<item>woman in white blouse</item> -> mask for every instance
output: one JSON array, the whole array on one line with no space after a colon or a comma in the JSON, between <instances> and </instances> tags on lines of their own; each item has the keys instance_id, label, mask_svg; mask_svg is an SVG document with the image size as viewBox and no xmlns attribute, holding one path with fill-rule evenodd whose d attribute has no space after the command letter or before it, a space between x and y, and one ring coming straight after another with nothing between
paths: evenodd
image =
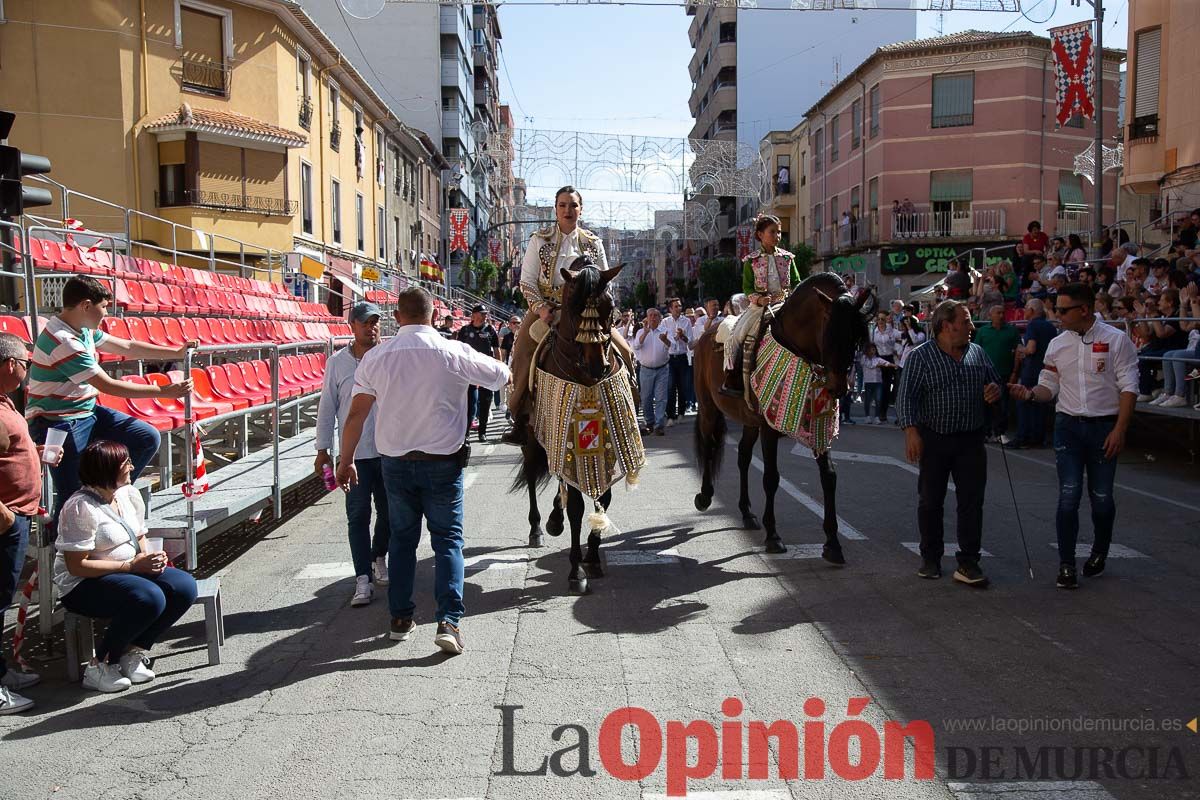
<instances>
[{"instance_id":1,"label":"woman in white blouse","mask_svg":"<svg viewBox=\"0 0 1200 800\"><path fill-rule=\"evenodd\" d=\"M94 440L80 456L79 473L82 488L67 500L59 517L53 578L65 608L77 614L112 619L83 676L83 687L104 692L117 692L155 678L149 667L148 650L194 603L198 589L192 575L169 566L163 552L146 552L145 504L130 482L132 463L124 444Z\"/></svg>"}]
</instances>

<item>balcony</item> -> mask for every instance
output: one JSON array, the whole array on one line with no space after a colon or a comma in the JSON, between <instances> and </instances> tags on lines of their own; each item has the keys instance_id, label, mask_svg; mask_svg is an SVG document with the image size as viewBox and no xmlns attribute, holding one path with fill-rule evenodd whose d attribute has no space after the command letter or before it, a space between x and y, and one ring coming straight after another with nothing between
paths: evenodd
<instances>
[{"instance_id":1,"label":"balcony","mask_svg":"<svg viewBox=\"0 0 1200 800\"><path fill-rule=\"evenodd\" d=\"M228 96L230 87L232 70L227 64L217 62L186 58L182 58L180 64L180 79L182 89L186 91L220 97Z\"/></svg>"},{"instance_id":2,"label":"balcony","mask_svg":"<svg viewBox=\"0 0 1200 800\"><path fill-rule=\"evenodd\" d=\"M1148 115L1135 118L1128 127L1127 139L1132 142L1138 140L1155 138L1158 134L1158 124L1159 120L1157 115Z\"/></svg>"},{"instance_id":3,"label":"balcony","mask_svg":"<svg viewBox=\"0 0 1200 800\"><path fill-rule=\"evenodd\" d=\"M310 131L313 112L313 104L310 97L306 96L301 99L299 110L298 119L300 127L306 131Z\"/></svg>"},{"instance_id":4,"label":"balcony","mask_svg":"<svg viewBox=\"0 0 1200 800\"><path fill-rule=\"evenodd\" d=\"M330 148L335 152L339 152L342 131L340 123L336 119L332 125L329 132L330 140Z\"/></svg>"},{"instance_id":5,"label":"balcony","mask_svg":"<svg viewBox=\"0 0 1200 800\"><path fill-rule=\"evenodd\" d=\"M1005 209L971 209L951 211L919 211L892 215L892 240L905 240L1004 236L1006 232Z\"/></svg>"},{"instance_id":6,"label":"balcony","mask_svg":"<svg viewBox=\"0 0 1200 800\"><path fill-rule=\"evenodd\" d=\"M270 216L294 216L298 209L298 201L286 201L280 198L182 189L155 193L156 208L195 207L214 209L225 211L241 211Z\"/></svg>"},{"instance_id":7,"label":"balcony","mask_svg":"<svg viewBox=\"0 0 1200 800\"><path fill-rule=\"evenodd\" d=\"M1092 234L1091 219L1091 212L1087 210L1075 209L1069 209L1057 212L1054 235L1064 237L1073 233L1085 236Z\"/></svg>"}]
</instances>

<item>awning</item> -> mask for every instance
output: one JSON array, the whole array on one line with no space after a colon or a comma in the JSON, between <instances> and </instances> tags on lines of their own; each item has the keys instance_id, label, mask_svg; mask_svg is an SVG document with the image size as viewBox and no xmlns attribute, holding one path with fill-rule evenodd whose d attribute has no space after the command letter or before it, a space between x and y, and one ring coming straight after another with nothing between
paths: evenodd
<instances>
[{"instance_id":1,"label":"awning","mask_svg":"<svg viewBox=\"0 0 1200 800\"><path fill-rule=\"evenodd\" d=\"M1060 173L1059 192L1059 203L1068 210L1082 210L1088 207L1083 195L1081 180L1080 176L1068 173Z\"/></svg>"},{"instance_id":2,"label":"awning","mask_svg":"<svg viewBox=\"0 0 1200 800\"><path fill-rule=\"evenodd\" d=\"M930 200L933 202L972 201L972 171L943 171L930 173Z\"/></svg>"},{"instance_id":3,"label":"awning","mask_svg":"<svg viewBox=\"0 0 1200 800\"><path fill-rule=\"evenodd\" d=\"M325 265L316 259L301 254L300 259L300 271L306 276L315 280L319 280L323 277L325 270Z\"/></svg>"},{"instance_id":4,"label":"awning","mask_svg":"<svg viewBox=\"0 0 1200 800\"><path fill-rule=\"evenodd\" d=\"M351 292L359 297L365 297L365 292L357 283L358 279L354 272L354 263L344 259L330 257L330 263L326 269L351 290Z\"/></svg>"}]
</instances>

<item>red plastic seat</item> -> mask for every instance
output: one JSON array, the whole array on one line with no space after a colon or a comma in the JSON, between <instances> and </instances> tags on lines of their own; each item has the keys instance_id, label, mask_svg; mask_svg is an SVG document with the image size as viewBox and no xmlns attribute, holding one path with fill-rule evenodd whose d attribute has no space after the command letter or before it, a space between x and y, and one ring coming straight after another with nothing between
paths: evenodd
<instances>
[{"instance_id":1,"label":"red plastic seat","mask_svg":"<svg viewBox=\"0 0 1200 800\"><path fill-rule=\"evenodd\" d=\"M98 397L99 402L106 407L113 409L142 420L151 425L161 432L171 431L182 424L182 418L177 425L175 420L169 416L160 412L146 415L132 405L129 399L101 393Z\"/></svg>"},{"instance_id":2,"label":"red plastic seat","mask_svg":"<svg viewBox=\"0 0 1200 800\"><path fill-rule=\"evenodd\" d=\"M280 368L281 382L285 385L298 390L302 393L313 392L314 382L297 371L297 356L285 356L280 359Z\"/></svg>"},{"instance_id":3,"label":"red plastic seat","mask_svg":"<svg viewBox=\"0 0 1200 800\"><path fill-rule=\"evenodd\" d=\"M177 320L184 336L185 341L200 341L200 338L197 326L196 321L190 318L183 317Z\"/></svg>"},{"instance_id":4,"label":"red plastic seat","mask_svg":"<svg viewBox=\"0 0 1200 800\"><path fill-rule=\"evenodd\" d=\"M171 287L164 283L145 284L152 287L155 295L159 313L183 313L183 306L175 304L170 291Z\"/></svg>"},{"instance_id":5,"label":"red plastic seat","mask_svg":"<svg viewBox=\"0 0 1200 800\"><path fill-rule=\"evenodd\" d=\"M159 309L155 284L144 281L130 282L128 286L130 296L135 303L140 302L140 307L130 309L144 313L157 313Z\"/></svg>"},{"instance_id":6,"label":"red plastic seat","mask_svg":"<svg viewBox=\"0 0 1200 800\"><path fill-rule=\"evenodd\" d=\"M25 318L9 315L0 315L0 332L9 333L15 335L27 344L32 344L32 339L30 335L28 326ZM104 329L102 324L101 329Z\"/></svg>"},{"instance_id":7,"label":"red plastic seat","mask_svg":"<svg viewBox=\"0 0 1200 800\"><path fill-rule=\"evenodd\" d=\"M140 398L126 398L127 403L134 411L136 416L144 419L165 418L170 420L174 429L183 426L183 414L169 411L158 404L158 398L142 397ZM135 375L128 375L121 379L126 382L147 385L148 381L144 377Z\"/></svg>"},{"instance_id":8,"label":"red plastic seat","mask_svg":"<svg viewBox=\"0 0 1200 800\"><path fill-rule=\"evenodd\" d=\"M203 317L199 317L191 321L196 329L198 338L201 344L206 345L219 344L218 340L211 330L210 325L210 320Z\"/></svg>"},{"instance_id":9,"label":"red plastic seat","mask_svg":"<svg viewBox=\"0 0 1200 800\"><path fill-rule=\"evenodd\" d=\"M173 347L181 347L189 340L182 329L181 318L170 317L166 317L161 320L166 333L167 339Z\"/></svg>"},{"instance_id":10,"label":"red plastic seat","mask_svg":"<svg viewBox=\"0 0 1200 800\"><path fill-rule=\"evenodd\" d=\"M178 417L181 421L186 419L184 402L182 398L157 397L152 399L155 405L165 413L173 418ZM122 379L134 383L166 385L171 382L167 376L160 373L148 373L144 376L129 375ZM201 404L193 403L193 421L210 418L216 415L216 410Z\"/></svg>"},{"instance_id":11,"label":"red plastic seat","mask_svg":"<svg viewBox=\"0 0 1200 800\"><path fill-rule=\"evenodd\" d=\"M135 281L116 280L114 288L114 298L116 305L127 311L138 313L142 311L143 305L142 294L139 285Z\"/></svg>"},{"instance_id":12,"label":"red plastic seat","mask_svg":"<svg viewBox=\"0 0 1200 800\"><path fill-rule=\"evenodd\" d=\"M259 381L259 385L263 386L270 387L271 383L271 372L269 360L256 360L252 362ZM283 381L281 371L280 386L280 397L285 398L295 396L299 393L297 389L288 387Z\"/></svg>"},{"instance_id":13,"label":"red plastic seat","mask_svg":"<svg viewBox=\"0 0 1200 800\"><path fill-rule=\"evenodd\" d=\"M129 335L130 341L153 344L145 323L145 319L137 317L126 317L125 320Z\"/></svg>"},{"instance_id":14,"label":"red plastic seat","mask_svg":"<svg viewBox=\"0 0 1200 800\"><path fill-rule=\"evenodd\" d=\"M114 271L114 266L111 253L107 250L103 249L99 249L91 253L81 252L81 259L90 264L95 274L113 275Z\"/></svg>"},{"instance_id":15,"label":"red plastic seat","mask_svg":"<svg viewBox=\"0 0 1200 800\"><path fill-rule=\"evenodd\" d=\"M147 317L143 321L152 344L164 347L171 347L172 345L167 335L161 319L156 317Z\"/></svg>"},{"instance_id":16,"label":"red plastic seat","mask_svg":"<svg viewBox=\"0 0 1200 800\"><path fill-rule=\"evenodd\" d=\"M244 343L255 343L256 340L251 331L248 320L237 319L232 321L232 327L239 342Z\"/></svg>"},{"instance_id":17,"label":"red plastic seat","mask_svg":"<svg viewBox=\"0 0 1200 800\"><path fill-rule=\"evenodd\" d=\"M30 239L30 254L33 258L35 267L42 269L56 269L59 261L57 250L57 244L52 242L40 239ZM51 250L51 245L55 246Z\"/></svg>"},{"instance_id":18,"label":"red plastic seat","mask_svg":"<svg viewBox=\"0 0 1200 800\"><path fill-rule=\"evenodd\" d=\"M236 364L249 391L258 391L271 398L272 393L269 378L269 369L267 372L268 380L264 381L257 371L255 362L247 361ZM299 391L281 384L279 395L281 400L300 395Z\"/></svg>"},{"instance_id":19,"label":"red plastic seat","mask_svg":"<svg viewBox=\"0 0 1200 800\"><path fill-rule=\"evenodd\" d=\"M240 365L236 363L222 364L229 383L235 393L239 396L251 399L254 405L266 404L272 401L270 393L262 391L256 387L247 386Z\"/></svg>"},{"instance_id":20,"label":"red plastic seat","mask_svg":"<svg viewBox=\"0 0 1200 800\"><path fill-rule=\"evenodd\" d=\"M203 368L194 367L191 372L194 390L194 394L206 402L214 405L225 404L229 405L232 410L242 410L248 408L251 404L249 399L237 396L229 385L227 378L223 371L214 366Z\"/></svg>"},{"instance_id":21,"label":"red plastic seat","mask_svg":"<svg viewBox=\"0 0 1200 800\"><path fill-rule=\"evenodd\" d=\"M241 343L237 337L233 325L233 319L224 319L213 320L213 324L221 328L221 334L227 343L234 344L239 344Z\"/></svg>"}]
</instances>

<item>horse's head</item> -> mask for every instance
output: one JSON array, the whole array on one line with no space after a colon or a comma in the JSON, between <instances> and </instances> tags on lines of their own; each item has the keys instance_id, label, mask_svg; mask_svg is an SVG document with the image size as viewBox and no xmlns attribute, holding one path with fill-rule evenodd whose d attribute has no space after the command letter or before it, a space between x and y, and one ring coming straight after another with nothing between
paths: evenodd
<instances>
[{"instance_id":1,"label":"horse's head","mask_svg":"<svg viewBox=\"0 0 1200 800\"><path fill-rule=\"evenodd\" d=\"M564 280L561 311L557 327L557 335L565 341L574 342L580 354L576 361L595 382L603 379L608 371L608 356L614 307L614 301L608 289L609 284L621 271L622 265L601 271L589 257L582 256L573 262L570 269L561 269Z\"/></svg>"},{"instance_id":2,"label":"horse's head","mask_svg":"<svg viewBox=\"0 0 1200 800\"><path fill-rule=\"evenodd\" d=\"M826 372L826 388L835 397L840 397L847 392L849 371L853 366L855 352L868 338L868 328L860 310L867 297L867 292L860 293L857 300L848 292L840 277L832 273L818 273L806 279L794 290L776 319L782 338L776 338L795 353L823 367Z\"/></svg>"}]
</instances>

